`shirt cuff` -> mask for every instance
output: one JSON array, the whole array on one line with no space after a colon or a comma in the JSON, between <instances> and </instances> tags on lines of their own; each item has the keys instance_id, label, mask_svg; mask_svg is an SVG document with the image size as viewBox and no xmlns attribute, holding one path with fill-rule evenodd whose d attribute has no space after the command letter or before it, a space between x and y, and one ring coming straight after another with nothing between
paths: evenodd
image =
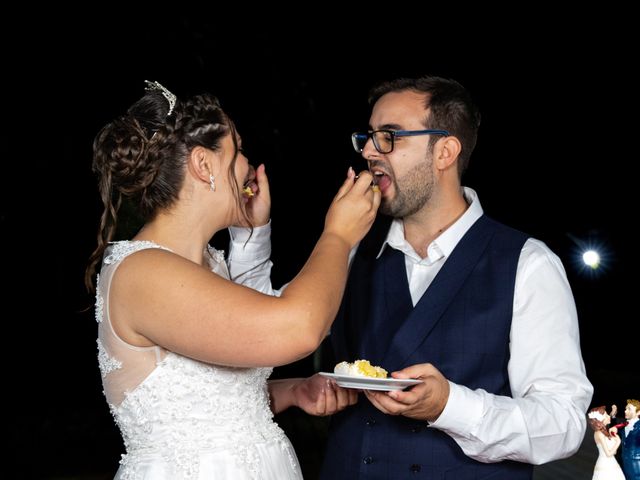
<instances>
[{"instance_id":1,"label":"shirt cuff","mask_svg":"<svg viewBox=\"0 0 640 480\"><path fill-rule=\"evenodd\" d=\"M449 433L453 433L464 437L468 437L470 433L474 432L476 427L480 422L482 418L484 401L480 395L472 390L449 381L450 390L448 400L443 411L436 421L428 423L432 427Z\"/></svg>"},{"instance_id":2,"label":"shirt cuff","mask_svg":"<svg viewBox=\"0 0 640 480\"><path fill-rule=\"evenodd\" d=\"M248 227L229 227L230 242L229 249L229 259L236 261L252 261L269 259L271 254L271 220L265 225L253 228L253 233Z\"/></svg>"}]
</instances>

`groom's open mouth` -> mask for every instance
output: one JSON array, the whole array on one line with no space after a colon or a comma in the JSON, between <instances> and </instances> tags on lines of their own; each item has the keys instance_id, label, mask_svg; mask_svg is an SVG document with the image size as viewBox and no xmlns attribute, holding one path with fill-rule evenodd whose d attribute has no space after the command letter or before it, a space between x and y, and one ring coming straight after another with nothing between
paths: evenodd
<instances>
[{"instance_id":1,"label":"groom's open mouth","mask_svg":"<svg viewBox=\"0 0 640 480\"><path fill-rule=\"evenodd\" d=\"M373 184L378 186L378 187L383 194L391 184L391 179L388 173L377 167L373 167L370 171L373 176Z\"/></svg>"}]
</instances>

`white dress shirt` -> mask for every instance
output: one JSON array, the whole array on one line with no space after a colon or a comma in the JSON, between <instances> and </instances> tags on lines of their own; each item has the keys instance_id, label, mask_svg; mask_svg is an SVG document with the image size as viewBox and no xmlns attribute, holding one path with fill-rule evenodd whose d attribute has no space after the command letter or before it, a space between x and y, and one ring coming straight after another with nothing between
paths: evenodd
<instances>
[{"instance_id":1,"label":"white dress shirt","mask_svg":"<svg viewBox=\"0 0 640 480\"><path fill-rule=\"evenodd\" d=\"M543 242L530 238L524 243L518 263L515 285L508 372L512 397L495 395L480 389L475 390L450 382L450 393L444 412L429 426L447 432L468 456L482 462L496 462L507 459L536 464L544 463L572 455L579 448L586 429L585 413L591 400L593 388L586 376L580 349L578 320L572 293L563 267L559 259ZM411 296L414 306L427 289L458 243L468 230L482 215L483 211L475 191L465 187L463 191L469 207L459 219L428 246L426 258L422 259L405 240L402 220L394 220L385 242L404 253ZM255 229L252 239L243 247L248 236L247 229L232 228L229 260L231 276L252 287L257 286L266 293L279 294L271 288L268 278L272 265L268 258L270 251L270 224Z\"/></svg>"}]
</instances>

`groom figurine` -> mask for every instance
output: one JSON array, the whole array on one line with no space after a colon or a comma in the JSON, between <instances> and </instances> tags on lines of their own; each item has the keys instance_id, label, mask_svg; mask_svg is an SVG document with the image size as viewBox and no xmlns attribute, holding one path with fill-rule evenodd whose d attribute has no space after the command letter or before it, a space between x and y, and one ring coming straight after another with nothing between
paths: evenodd
<instances>
[{"instance_id":1,"label":"groom figurine","mask_svg":"<svg viewBox=\"0 0 640 480\"><path fill-rule=\"evenodd\" d=\"M638 425L638 420L640 416L640 400L628 399L625 411L626 426L621 426L621 429L614 427L610 430L618 433L621 438L623 471L627 480L640 480L640 425Z\"/></svg>"}]
</instances>

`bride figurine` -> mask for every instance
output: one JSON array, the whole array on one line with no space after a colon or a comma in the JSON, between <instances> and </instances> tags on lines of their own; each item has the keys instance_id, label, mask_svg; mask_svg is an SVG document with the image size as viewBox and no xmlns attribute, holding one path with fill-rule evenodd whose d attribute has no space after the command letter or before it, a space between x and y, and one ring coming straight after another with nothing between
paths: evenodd
<instances>
[{"instance_id":1,"label":"bride figurine","mask_svg":"<svg viewBox=\"0 0 640 480\"><path fill-rule=\"evenodd\" d=\"M593 480L625 480L622 470L615 458L615 454L620 445L621 441L617 435L611 433L606 429L611 419L604 406L600 406L592 409L588 413L588 423L594 431L594 439L599 453L594 469Z\"/></svg>"}]
</instances>

